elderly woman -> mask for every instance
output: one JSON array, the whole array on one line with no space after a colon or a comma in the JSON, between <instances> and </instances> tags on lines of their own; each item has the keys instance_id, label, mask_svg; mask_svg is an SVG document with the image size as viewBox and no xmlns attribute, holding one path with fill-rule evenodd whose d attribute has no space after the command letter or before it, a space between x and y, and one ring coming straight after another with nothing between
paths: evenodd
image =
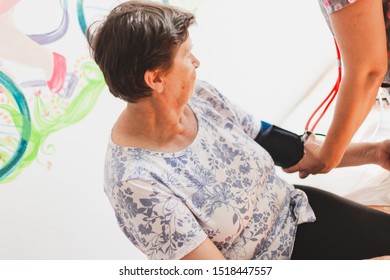
<instances>
[{"instance_id":1,"label":"elderly woman","mask_svg":"<svg viewBox=\"0 0 390 280\"><path fill-rule=\"evenodd\" d=\"M296 188L277 176L273 156L259 144L270 125L257 122L249 115L233 104L210 84L196 80L196 71L200 63L191 51L192 45L188 30L195 22L194 15L174 7L147 1L128 1L114 8L103 23L88 35L94 58L104 75L111 94L127 102L127 106L120 115L113 128L109 142L105 167L105 191L114 209L120 227L131 242L151 259L286 259L295 258L338 259L367 258L390 254L390 215L364 207L331 194L307 187ZM389 169L390 141L374 144L356 144L349 148L341 165L375 163ZM308 149L316 149L321 145L310 141Z\"/></svg>"}]
</instances>

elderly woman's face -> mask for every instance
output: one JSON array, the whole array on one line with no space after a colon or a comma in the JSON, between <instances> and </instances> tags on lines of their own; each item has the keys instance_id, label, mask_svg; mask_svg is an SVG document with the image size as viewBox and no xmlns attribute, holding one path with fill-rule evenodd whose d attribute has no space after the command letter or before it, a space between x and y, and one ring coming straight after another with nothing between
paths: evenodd
<instances>
[{"instance_id":1,"label":"elderly woman's face","mask_svg":"<svg viewBox=\"0 0 390 280\"><path fill-rule=\"evenodd\" d=\"M191 98L194 88L196 77L196 70L200 64L197 58L191 53L192 47L192 42L189 36L188 38L183 44L179 46L175 53L173 63L166 76L164 80L164 88L166 92L174 97L178 103L178 105L187 103L187 101Z\"/></svg>"}]
</instances>

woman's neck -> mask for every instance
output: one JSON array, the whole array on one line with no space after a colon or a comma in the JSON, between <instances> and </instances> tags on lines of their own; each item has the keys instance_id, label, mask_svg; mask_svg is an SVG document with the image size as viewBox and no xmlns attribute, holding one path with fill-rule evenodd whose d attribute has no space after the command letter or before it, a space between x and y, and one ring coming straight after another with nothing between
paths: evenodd
<instances>
[{"instance_id":1,"label":"woman's neck","mask_svg":"<svg viewBox=\"0 0 390 280\"><path fill-rule=\"evenodd\" d=\"M134 104L129 103L118 119L113 131L113 141L119 145L135 147L161 151L178 151L188 146L193 140L197 133L197 123L196 118L191 108L186 103L183 107L168 106L164 106L150 102L142 102Z\"/></svg>"}]
</instances>

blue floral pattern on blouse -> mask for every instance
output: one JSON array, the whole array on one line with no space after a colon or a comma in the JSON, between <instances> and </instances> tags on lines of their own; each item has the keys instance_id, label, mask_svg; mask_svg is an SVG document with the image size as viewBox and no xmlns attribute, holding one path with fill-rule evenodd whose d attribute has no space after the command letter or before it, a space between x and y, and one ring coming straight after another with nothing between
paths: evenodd
<instances>
[{"instance_id":1,"label":"blue floral pattern on blouse","mask_svg":"<svg viewBox=\"0 0 390 280\"><path fill-rule=\"evenodd\" d=\"M110 139L105 164L105 191L114 209L119 226L131 242L151 259L180 259L201 244L206 237L210 238L227 259L289 259L291 255L297 226L301 223L314 221L315 217L304 192L287 183L276 175L273 161L269 154L253 140L260 131L260 123L254 121L252 117L230 102L207 82L199 81L196 86L194 95L189 103L198 120L198 133L192 144L180 152L166 153L136 148L116 146Z\"/></svg>"}]
</instances>

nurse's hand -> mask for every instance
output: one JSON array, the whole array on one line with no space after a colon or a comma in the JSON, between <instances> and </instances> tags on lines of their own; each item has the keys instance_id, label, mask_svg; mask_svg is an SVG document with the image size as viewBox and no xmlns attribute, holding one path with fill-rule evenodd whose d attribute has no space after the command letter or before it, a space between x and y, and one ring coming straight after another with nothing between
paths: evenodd
<instances>
[{"instance_id":1,"label":"nurse's hand","mask_svg":"<svg viewBox=\"0 0 390 280\"><path fill-rule=\"evenodd\" d=\"M348 147L340 162L336 165L338 167L357 166L367 164L376 164L390 171L390 139L375 143L364 142L358 143L351 143ZM305 155L297 164L291 167L283 169L286 172L290 173L298 171L300 178L305 178L311 174L327 173L336 166L326 165L321 159L321 155L320 153L322 142L316 139L311 135L305 143Z\"/></svg>"},{"instance_id":2,"label":"nurse's hand","mask_svg":"<svg viewBox=\"0 0 390 280\"><path fill-rule=\"evenodd\" d=\"M380 141L377 145L378 149L377 155L378 153L377 160L377 164L384 168L385 169L390 171L390 140L385 140L381 142Z\"/></svg>"},{"instance_id":3,"label":"nurse's hand","mask_svg":"<svg viewBox=\"0 0 390 280\"><path fill-rule=\"evenodd\" d=\"M321 153L321 146L323 142L315 138L314 134L310 134L308 138L304 145L305 153L303 157L296 165L283 169L285 172L290 173L299 172L299 177L303 179L307 177L311 174L316 175L314 174L326 173L336 167L338 163L333 164L327 163L322 159Z\"/></svg>"}]
</instances>

